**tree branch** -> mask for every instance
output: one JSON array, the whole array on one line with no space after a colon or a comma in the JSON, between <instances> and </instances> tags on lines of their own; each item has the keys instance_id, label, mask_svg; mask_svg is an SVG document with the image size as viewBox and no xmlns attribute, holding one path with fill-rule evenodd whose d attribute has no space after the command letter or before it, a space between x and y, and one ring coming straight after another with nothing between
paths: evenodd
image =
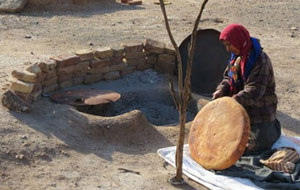
<instances>
[{"instance_id":1,"label":"tree branch","mask_svg":"<svg viewBox=\"0 0 300 190\"><path fill-rule=\"evenodd\" d=\"M189 97L191 91L190 86L190 82L191 72L194 54L196 43L196 38L198 26L204 9L206 4L207 4L208 0L204 0L200 9L200 11L195 21L188 53L188 57L187 64L186 73L184 81L184 87L183 82L182 61L178 46L175 41L171 32L163 0L160 0L160 4L161 8L164 18L166 27L168 34L173 46L176 51L176 54L178 62L178 76L179 96L178 109L179 113L180 127L180 131L178 143L176 149L176 175L174 179L179 182L183 181L182 174L183 147L184 143L185 133L186 113Z\"/></svg>"}]
</instances>

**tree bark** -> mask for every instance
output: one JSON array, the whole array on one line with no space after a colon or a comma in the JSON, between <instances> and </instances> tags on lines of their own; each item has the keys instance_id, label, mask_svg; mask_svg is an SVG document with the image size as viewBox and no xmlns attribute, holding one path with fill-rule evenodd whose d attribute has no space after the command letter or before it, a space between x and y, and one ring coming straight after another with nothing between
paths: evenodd
<instances>
[{"instance_id":1,"label":"tree bark","mask_svg":"<svg viewBox=\"0 0 300 190\"><path fill-rule=\"evenodd\" d=\"M179 96L179 100L176 106L178 108L179 114L180 125L179 138L176 149L176 173L175 180L179 182L183 181L182 174L183 149L185 134L186 112L188 104L189 96L191 91L190 86L190 79L193 60L195 47L196 43L196 36L199 23L204 9L206 4L207 4L208 0L204 0L201 7L198 15L195 21L188 53L187 68L183 86L183 80L182 61L178 46L175 41L170 28L165 7L163 0L160 0L160 4L161 8L164 18L167 31L172 44L175 50L178 63L178 78ZM176 98L175 94L174 89L171 88L171 94L176 102ZM173 81L169 80L171 86L173 86L172 82Z\"/></svg>"}]
</instances>

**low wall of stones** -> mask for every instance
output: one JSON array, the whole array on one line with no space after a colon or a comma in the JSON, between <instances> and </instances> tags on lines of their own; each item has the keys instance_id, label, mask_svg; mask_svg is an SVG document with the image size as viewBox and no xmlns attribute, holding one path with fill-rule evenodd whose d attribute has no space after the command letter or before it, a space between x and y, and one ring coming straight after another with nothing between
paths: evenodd
<instances>
[{"instance_id":1,"label":"low wall of stones","mask_svg":"<svg viewBox=\"0 0 300 190\"><path fill-rule=\"evenodd\" d=\"M72 55L63 55L57 56L31 64L23 70L13 70L12 75L10 90L27 103L31 103L42 95L46 95L55 91L77 85L94 83L104 80L112 80L120 78L135 71L139 71L149 69L153 69L159 72L166 73L173 73L175 69L176 54L174 50L167 48L165 44L151 39L146 39L145 42L126 44L115 47L103 47L92 50L81 50L76 52Z\"/></svg>"}]
</instances>

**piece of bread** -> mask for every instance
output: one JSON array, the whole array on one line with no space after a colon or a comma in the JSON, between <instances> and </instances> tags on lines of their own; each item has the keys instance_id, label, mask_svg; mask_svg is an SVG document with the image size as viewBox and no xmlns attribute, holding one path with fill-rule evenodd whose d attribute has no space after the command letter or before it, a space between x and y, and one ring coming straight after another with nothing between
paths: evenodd
<instances>
[{"instance_id":1,"label":"piece of bread","mask_svg":"<svg viewBox=\"0 0 300 190\"><path fill-rule=\"evenodd\" d=\"M196 116L192 124L188 139L191 157L198 163L205 168L219 170L225 169L233 165L238 160L245 150L250 131L250 119L245 109L235 100L229 97L222 97L207 104L202 108Z\"/></svg>"}]
</instances>

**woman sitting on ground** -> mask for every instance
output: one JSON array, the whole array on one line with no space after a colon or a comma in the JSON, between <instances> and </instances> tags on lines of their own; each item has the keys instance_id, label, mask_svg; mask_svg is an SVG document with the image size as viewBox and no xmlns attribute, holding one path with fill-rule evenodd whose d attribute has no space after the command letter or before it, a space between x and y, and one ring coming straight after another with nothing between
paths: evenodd
<instances>
[{"instance_id":1,"label":"woman sitting on ground","mask_svg":"<svg viewBox=\"0 0 300 190\"><path fill-rule=\"evenodd\" d=\"M230 24L221 33L219 38L225 46L227 51L231 52L231 58L227 67L224 73L224 78L217 88L213 95L213 100L223 96L229 96L233 98L245 108L250 118L251 126L251 131L249 141L247 147L247 151L263 151L271 148L273 144L281 135L281 129L279 121L276 118L277 102L277 97L275 91L275 83L273 70L271 62L269 58L262 48L258 39L251 37L247 29L241 25L235 24Z\"/></svg>"}]
</instances>

